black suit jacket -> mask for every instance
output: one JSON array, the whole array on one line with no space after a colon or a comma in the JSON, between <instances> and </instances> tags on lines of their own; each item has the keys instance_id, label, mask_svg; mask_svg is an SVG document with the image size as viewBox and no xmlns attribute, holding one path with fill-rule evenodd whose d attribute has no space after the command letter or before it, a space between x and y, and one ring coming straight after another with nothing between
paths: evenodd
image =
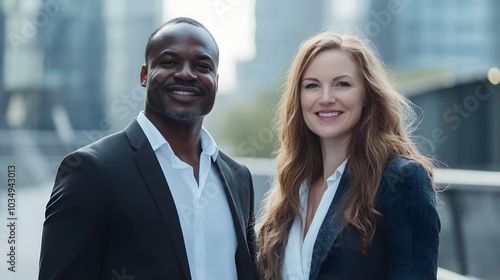
<instances>
[{"instance_id":1,"label":"black suit jacket","mask_svg":"<svg viewBox=\"0 0 500 280\"><path fill-rule=\"evenodd\" d=\"M388 162L383 173L376 200L376 210L383 215L377 219L375 236L365 255L358 249L359 235L356 229L346 225L343 214L340 210L341 201L350 186L349 175L344 173L332 203L320 228L313 250L310 279L369 280L436 280L439 241L440 221L436 207L436 194L433 189L429 175L421 164L404 158L396 157Z\"/></svg>"},{"instance_id":2,"label":"black suit jacket","mask_svg":"<svg viewBox=\"0 0 500 280\"><path fill-rule=\"evenodd\" d=\"M66 280L155 279L191 279L180 223L174 201L155 154L137 121L133 121L124 131L111 135L66 156L59 167L51 197L47 205L43 229L39 276L39 280L56 279ZM214 164L222 182L233 219L238 243L237 251L234 257L237 268L238 279L255 279L254 258L255 249L254 218L254 196L251 175L246 167L235 162L220 151L219 156Z\"/></svg>"}]
</instances>

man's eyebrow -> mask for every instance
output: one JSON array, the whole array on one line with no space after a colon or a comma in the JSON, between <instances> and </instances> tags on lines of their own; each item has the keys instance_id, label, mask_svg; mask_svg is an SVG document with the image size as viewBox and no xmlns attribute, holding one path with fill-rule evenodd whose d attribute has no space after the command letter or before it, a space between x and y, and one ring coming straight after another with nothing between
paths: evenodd
<instances>
[{"instance_id":1,"label":"man's eyebrow","mask_svg":"<svg viewBox=\"0 0 500 280\"><path fill-rule=\"evenodd\" d=\"M201 54L197 56L197 59L200 60L209 60L213 62L214 62L214 59L210 56L205 54Z\"/></svg>"},{"instance_id":2,"label":"man's eyebrow","mask_svg":"<svg viewBox=\"0 0 500 280\"><path fill-rule=\"evenodd\" d=\"M168 56L179 57L179 55L175 52L169 50L165 50L160 53L160 56ZM213 62L214 62L214 60L210 55L204 54L200 54L196 56L197 60L209 60Z\"/></svg>"},{"instance_id":3,"label":"man's eyebrow","mask_svg":"<svg viewBox=\"0 0 500 280\"><path fill-rule=\"evenodd\" d=\"M160 55L161 56L171 56L178 57L178 54L175 52L167 50L165 50L161 52Z\"/></svg>"}]
</instances>

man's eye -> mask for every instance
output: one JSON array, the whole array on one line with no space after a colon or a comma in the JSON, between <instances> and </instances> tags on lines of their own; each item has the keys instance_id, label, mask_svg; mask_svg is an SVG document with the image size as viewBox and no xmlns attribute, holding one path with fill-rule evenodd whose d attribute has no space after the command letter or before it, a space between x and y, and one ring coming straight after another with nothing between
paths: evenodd
<instances>
[{"instance_id":1,"label":"man's eye","mask_svg":"<svg viewBox=\"0 0 500 280\"><path fill-rule=\"evenodd\" d=\"M175 61L169 60L164 60L166 61L162 61L161 64L164 65L175 65Z\"/></svg>"},{"instance_id":2,"label":"man's eye","mask_svg":"<svg viewBox=\"0 0 500 280\"><path fill-rule=\"evenodd\" d=\"M202 69L212 71L212 67L210 65L202 63L198 64L198 67Z\"/></svg>"}]
</instances>

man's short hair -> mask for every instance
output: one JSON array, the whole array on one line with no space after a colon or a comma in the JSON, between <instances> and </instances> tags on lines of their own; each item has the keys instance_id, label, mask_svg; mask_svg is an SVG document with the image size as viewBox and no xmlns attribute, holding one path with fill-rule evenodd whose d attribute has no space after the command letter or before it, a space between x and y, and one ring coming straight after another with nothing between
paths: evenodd
<instances>
[{"instance_id":1,"label":"man's short hair","mask_svg":"<svg viewBox=\"0 0 500 280\"><path fill-rule=\"evenodd\" d=\"M145 50L145 64L148 65L148 59L153 43L153 39L155 35L165 27L169 25L179 24L180 23L184 23L199 27L203 29L208 32L209 35L211 36L215 43L218 51L218 47L214 37L213 36L210 32L204 25L197 21L191 18L185 17L178 17L170 20L166 22L152 32L148 39Z\"/></svg>"}]
</instances>

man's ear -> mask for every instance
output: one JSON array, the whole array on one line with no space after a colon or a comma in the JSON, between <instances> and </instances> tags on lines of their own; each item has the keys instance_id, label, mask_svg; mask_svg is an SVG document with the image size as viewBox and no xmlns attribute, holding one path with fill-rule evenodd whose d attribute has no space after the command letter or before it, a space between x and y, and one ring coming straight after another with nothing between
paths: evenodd
<instances>
[{"instance_id":1,"label":"man's ear","mask_svg":"<svg viewBox=\"0 0 500 280\"><path fill-rule=\"evenodd\" d=\"M144 63L141 68L140 77L140 84L142 87L146 87L147 83L147 67Z\"/></svg>"},{"instance_id":2,"label":"man's ear","mask_svg":"<svg viewBox=\"0 0 500 280\"><path fill-rule=\"evenodd\" d=\"M215 92L217 95L218 91L218 88L219 74L217 74L216 79L216 87Z\"/></svg>"}]
</instances>

